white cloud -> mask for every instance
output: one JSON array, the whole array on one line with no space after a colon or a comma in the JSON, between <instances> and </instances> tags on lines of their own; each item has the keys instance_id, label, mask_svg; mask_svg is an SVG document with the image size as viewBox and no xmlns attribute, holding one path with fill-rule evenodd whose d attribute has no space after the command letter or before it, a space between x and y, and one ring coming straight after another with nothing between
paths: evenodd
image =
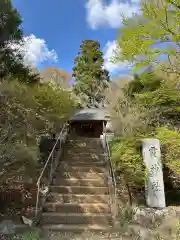
<instances>
[{"instance_id":1,"label":"white cloud","mask_svg":"<svg viewBox=\"0 0 180 240\"><path fill-rule=\"evenodd\" d=\"M23 53L24 57L24 63L26 64L34 67L43 62L46 61L50 60L51 61L57 61L58 59L57 52L56 54L55 50L49 50L46 41L43 39L37 38L35 35L31 34L30 36L24 37L23 42L22 41L21 45L12 45L13 48L16 49L22 53Z\"/></svg>"},{"instance_id":2,"label":"white cloud","mask_svg":"<svg viewBox=\"0 0 180 240\"><path fill-rule=\"evenodd\" d=\"M113 72L118 71L116 70L121 70L125 68L129 68L129 65L127 61L123 62L113 63L113 57L115 56L115 52L118 52L119 55L121 52L119 48L117 48L117 44L115 40L113 41L108 41L106 45L105 44L104 53L104 68L108 70L108 71L112 73Z\"/></svg>"},{"instance_id":3,"label":"white cloud","mask_svg":"<svg viewBox=\"0 0 180 240\"><path fill-rule=\"evenodd\" d=\"M92 29L96 29L96 28L105 26L106 27L117 28L121 25L122 21L122 14L128 17L132 16L132 14L138 12L138 4L139 0L132 0L130 4L130 2L125 2L118 0L113 0L108 4L107 5L104 1L106 0L88 0L87 5L86 3L87 15L87 20L89 25Z\"/></svg>"}]
</instances>

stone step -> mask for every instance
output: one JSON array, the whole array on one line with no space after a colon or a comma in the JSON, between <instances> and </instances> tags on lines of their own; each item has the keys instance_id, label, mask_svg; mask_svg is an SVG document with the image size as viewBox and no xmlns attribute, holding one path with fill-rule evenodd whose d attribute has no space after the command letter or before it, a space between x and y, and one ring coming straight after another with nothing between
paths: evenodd
<instances>
[{"instance_id":1,"label":"stone step","mask_svg":"<svg viewBox=\"0 0 180 240\"><path fill-rule=\"evenodd\" d=\"M96 224L80 224L76 225L62 224L43 224L42 227L42 229L46 231L63 232L74 232L72 233L82 232L97 231L97 232L101 231L105 232L109 232L112 228L109 224L104 225Z\"/></svg>"},{"instance_id":2,"label":"stone step","mask_svg":"<svg viewBox=\"0 0 180 240\"><path fill-rule=\"evenodd\" d=\"M51 192L47 197L47 202L65 203L79 203L77 204L84 203L92 203L90 204L97 203L101 203L108 204L109 202L109 195L99 194L96 195L92 194L77 194L79 195L71 194L61 194L56 192L56 193Z\"/></svg>"},{"instance_id":3,"label":"stone step","mask_svg":"<svg viewBox=\"0 0 180 240\"><path fill-rule=\"evenodd\" d=\"M78 155L82 158L86 157L87 159L87 157L90 158L98 158L98 156L104 156L104 153L102 151L100 152L95 151L97 152L86 151L82 152L70 151L70 150L66 152L63 152L69 156L76 156Z\"/></svg>"},{"instance_id":4,"label":"stone step","mask_svg":"<svg viewBox=\"0 0 180 240\"><path fill-rule=\"evenodd\" d=\"M72 194L108 194L108 187L101 187L85 186L65 186L61 185L55 186L57 185L51 185L50 190L50 191L60 193L67 194L71 193Z\"/></svg>"},{"instance_id":5,"label":"stone step","mask_svg":"<svg viewBox=\"0 0 180 240\"><path fill-rule=\"evenodd\" d=\"M69 148L68 149L64 148L64 153L70 155L77 154L75 155L80 154L82 156L86 154L95 154L100 155L98 154L103 154L103 153L102 149L95 149L97 148L89 149L85 148L83 149L73 148L75 149Z\"/></svg>"},{"instance_id":6,"label":"stone step","mask_svg":"<svg viewBox=\"0 0 180 240\"><path fill-rule=\"evenodd\" d=\"M90 167L105 167L105 162L103 161L85 160L86 161L80 160L72 160L68 159L67 161L67 158L65 162L64 163L63 161L61 166L65 166L76 167L82 166L83 168L84 166L87 167L85 166Z\"/></svg>"},{"instance_id":7,"label":"stone step","mask_svg":"<svg viewBox=\"0 0 180 240\"><path fill-rule=\"evenodd\" d=\"M108 204L100 203L80 203L82 204L74 203L58 203L46 202L43 208L44 211L47 212L51 212L68 213L109 213L110 211Z\"/></svg>"},{"instance_id":8,"label":"stone step","mask_svg":"<svg viewBox=\"0 0 180 240\"><path fill-rule=\"evenodd\" d=\"M105 163L105 157L89 158L84 158L86 159L81 158L78 156L75 158L76 157L66 156L65 157L62 162L62 164L67 163L83 163L81 164L86 163L90 163L94 164L99 163Z\"/></svg>"},{"instance_id":9,"label":"stone step","mask_svg":"<svg viewBox=\"0 0 180 240\"><path fill-rule=\"evenodd\" d=\"M58 173L62 171L63 172L83 172L98 173L107 173L107 169L105 167L87 166L70 166L67 164L63 164L59 166L58 167L56 170L56 174L58 171Z\"/></svg>"},{"instance_id":10,"label":"stone step","mask_svg":"<svg viewBox=\"0 0 180 240\"><path fill-rule=\"evenodd\" d=\"M103 154L95 154L89 153L91 154L87 154L81 155L83 154L79 154L75 153L77 154L64 154L64 157L65 161L70 160L77 161L75 160L79 161L77 160L82 161L104 161L105 157L105 155Z\"/></svg>"},{"instance_id":11,"label":"stone step","mask_svg":"<svg viewBox=\"0 0 180 240\"><path fill-rule=\"evenodd\" d=\"M29 227L30 229L29 225L26 225L22 223L18 224L15 223L14 225L15 233L17 234L21 234L26 232L29 231ZM8 238L2 238L2 240L4 239L4 240Z\"/></svg>"},{"instance_id":12,"label":"stone step","mask_svg":"<svg viewBox=\"0 0 180 240\"><path fill-rule=\"evenodd\" d=\"M78 144L67 144L64 146L64 150L65 149L69 150L68 149L76 150L80 151L79 150L83 151L86 150L92 151L96 150L100 150L102 151L103 149L101 145L99 144L91 144L82 143Z\"/></svg>"},{"instance_id":13,"label":"stone step","mask_svg":"<svg viewBox=\"0 0 180 240\"><path fill-rule=\"evenodd\" d=\"M98 138L89 138L79 137L78 139L74 139L73 137L73 139L69 139L69 143L74 143L76 144L79 143L77 144L82 143L88 143L86 144L95 143L100 143L100 139Z\"/></svg>"},{"instance_id":14,"label":"stone step","mask_svg":"<svg viewBox=\"0 0 180 240\"><path fill-rule=\"evenodd\" d=\"M57 179L55 176L52 182L53 185L57 185L70 186L88 186L99 187L103 187L108 185L107 180L103 179L83 179L71 178L67 179L61 178L58 177Z\"/></svg>"},{"instance_id":15,"label":"stone step","mask_svg":"<svg viewBox=\"0 0 180 240\"><path fill-rule=\"evenodd\" d=\"M65 145L64 146L65 149L70 149L77 150L75 149L81 150L83 151L88 149L89 150L94 150L94 149L98 150L98 149L102 151L103 151L102 145L98 143L89 143L81 142L79 143L70 143L69 145L69 143Z\"/></svg>"},{"instance_id":16,"label":"stone step","mask_svg":"<svg viewBox=\"0 0 180 240\"><path fill-rule=\"evenodd\" d=\"M44 212L43 214L42 212L41 223L44 224L76 224L74 225L83 224L97 224L106 225L110 224L111 220L111 214L104 214L81 213L66 213Z\"/></svg>"},{"instance_id":17,"label":"stone step","mask_svg":"<svg viewBox=\"0 0 180 240\"><path fill-rule=\"evenodd\" d=\"M73 171L68 171L64 172L61 170L60 172L56 172L56 176L57 180L59 178L63 178L67 179L71 178L84 179L84 178L91 179L107 179L107 174L103 173L91 172L81 172L77 171L77 172L75 171L71 172Z\"/></svg>"},{"instance_id":18,"label":"stone step","mask_svg":"<svg viewBox=\"0 0 180 240\"><path fill-rule=\"evenodd\" d=\"M72 148L70 147L74 148L72 147L83 148L91 148L95 146L95 147L100 148L101 148L102 144L101 146L101 142L95 141L87 142L89 141L79 141L77 142L68 142L63 146L67 147L65 146Z\"/></svg>"}]
</instances>

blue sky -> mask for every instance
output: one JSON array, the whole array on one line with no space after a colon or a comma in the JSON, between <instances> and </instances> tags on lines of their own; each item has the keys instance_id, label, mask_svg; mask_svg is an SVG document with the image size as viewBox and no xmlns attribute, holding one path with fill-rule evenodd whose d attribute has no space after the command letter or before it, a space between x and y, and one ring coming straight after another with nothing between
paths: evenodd
<instances>
[{"instance_id":1,"label":"blue sky","mask_svg":"<svg viewBox=\"0 0 180 240\"><path fill-rule=\"evenodd\" d=\"M23 27L26 43L24 47L26 52L25 58L28 63L39 68L43 68L47 66L57 66L70 72L72 71L73 63L74 59L78 52L81 42L86 39L91 39L98 40L104 53L105 66L111 73L111 75L122 74L126 74L128 70L123 63L113 64L110 61L114 49L116 45L116 36L122 20L121 15L122 13L129 16L138 10L138 0L134 0L131 3L118 0L37 0L13 0L13 5L17 8L21 15L23 20Z\"/></svg>"}]
</instances>

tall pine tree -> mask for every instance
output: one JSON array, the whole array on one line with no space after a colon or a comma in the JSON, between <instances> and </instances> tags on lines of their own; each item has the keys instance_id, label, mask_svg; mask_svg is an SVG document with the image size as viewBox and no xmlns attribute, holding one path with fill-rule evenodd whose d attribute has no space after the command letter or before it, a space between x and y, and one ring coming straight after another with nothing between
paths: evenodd
<instances>
[{"instance_id":1,"label":"tall pine tree","mask_svg":"<svg viewBox=\"0 0 180 240\"><path fill-rule=\"evenodd\" d=\"M90 107L95 106L97 107L104 104L105 95L104 97L105 89L108 88L109 75L109 72L103 68L104 59L103 58L103 54L101 50L100 49L100 45L98 41L90 40L84 40L80 46L80 51L75 59L75 66L73 69L73 77L75 78L76 82L73 87L74 92L81 97L83 101L85 101L86 106Z\"/></svg>"}]
</instances>

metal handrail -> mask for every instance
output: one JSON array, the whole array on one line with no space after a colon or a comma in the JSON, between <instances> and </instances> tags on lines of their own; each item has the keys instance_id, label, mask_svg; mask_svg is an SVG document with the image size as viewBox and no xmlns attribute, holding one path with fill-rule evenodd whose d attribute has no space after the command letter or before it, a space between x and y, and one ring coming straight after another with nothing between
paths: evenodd
<instances>
[{"instance_id":1,"label":"metal handrail","mask_svg":"<svg viewBox=\"0 0 180 240\"><path fill-rule=\"evenodd\" d=\"M117 198L116 194L116 190L117 186L116 179L113 167L112 159L111 158L111 154L108 141L107 139L107 135L105 126L103 123L103 130L105 143L105 147L107 152L107 158L108 160L110 173L112 181L113 189L114 191L112 195L110 196L114 199L112 199L112 203L110 204L114 205L111 207L113 207L112 212L114 220L115 220L115 219L117 215L117 207L116 196Z\"/></svg>"},{"instance_id":2,"label":"metal handrail","mask_svg":"<svg viewBox=\"0 0 180 240\"><path fill-rule=\"evenodd\" d=\"M64 131L68 125L69 124L65 123L55 143L52 149L44 166L41 172L36 184L38 189L37 190L36 206L36 208L35 213L37 217L38 211L39 200L40 190L40 184L45 171L52 158L54 151L60 139L60 151L61 149L62 142L61 138ZM52 173L51 171L50 174Z\"/></svg>"}]
</instances>

